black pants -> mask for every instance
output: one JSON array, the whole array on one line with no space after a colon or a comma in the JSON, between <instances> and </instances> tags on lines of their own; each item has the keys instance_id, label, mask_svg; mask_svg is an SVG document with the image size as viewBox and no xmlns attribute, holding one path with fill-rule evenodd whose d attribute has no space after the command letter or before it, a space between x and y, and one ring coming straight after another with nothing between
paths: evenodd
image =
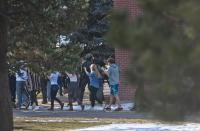
<instances>
[{"instance_id":1,"label":"black pants","mask_svg":"<svg viewBox=\"0 0 200 131\"><path fill-rule=\"evenodd\" d=\"M95 103L95 100L97 100L98 102L97 95L98 88L96 88L92 86L89 87L90 95L91 106L94 107Z\"/></svg>"},{"instance_id":2,"label":"black pants","mask_svg":"<svg viewBox=\"0 0 200 131\"><path fill-rule=\"evenodd\" d=\"M34 90L30 92L31 101L31 105L32 107L34 102L35 103L37 107L38 105L38 104L36 92L35 90Z\"/></svg>"},{"instance_id":3,"label":"black pants","mask_svg":"<svg viewBox=\"0 0 200 131\"><path fill-rule=\"evenodd\" d=\"M80 103L78 104L82 104L84 93L86 85L89 83L89 79L87 78L80 78L79 86L78 87L77 92L77 96L78 100L76 100Z\"/></svg>"},{"instance_id":4,"label":"black pants","mask_svg":"<svg viewBox=\"0 0 200 131\"><path fill-rule=\"evenodd\" d=\"M47 103L47 85L46 84L42 84L42 85L41 89L42 95L43 100L42 103L45 103L43 104Z\"/></svg>"},{"instance_id":5,"label":"black pants","mask_svg":"<svg viewBox=\"0 0 200 131\"><path fill-rule=\"evenodd\" d=\"M9 83L11 95L11 99L14 104L16 101L16 79L15 75L9 75Z\"/></svg>"},{"instance_id":6,"label":"black pants","mask_svg":"<svg viewBox=\"0 0 200 131\"><path fill-rule=\"evenodd\" d=\"M56 96L59 88L58 85L51 85L51 108L54 108L54 101L57 101L61 106L62 104L62 103Z\"/></svg>"},{"instance_id":7,"label":"black pants","mask_svg":"<svg viewBox=\"0 0 200 131\"><path fill-rule=\"evenodd\" d=\"M14 102L15 104L16 100L16 85L12 87L11 90L11 98L12 102Z\"/></svg>"}]
</instances>

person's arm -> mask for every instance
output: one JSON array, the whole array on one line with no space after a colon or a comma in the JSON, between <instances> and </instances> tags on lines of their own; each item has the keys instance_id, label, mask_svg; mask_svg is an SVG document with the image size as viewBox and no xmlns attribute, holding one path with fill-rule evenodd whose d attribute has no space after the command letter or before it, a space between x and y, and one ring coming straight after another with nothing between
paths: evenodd
<instances>
[{"instance_id":1,"label":"person's arm","mask_svg":"<svg viewBox=\"0 0 200 131\"><path fill-rule=\"evenodd\" d=\"M50 80L52 76L52 74L51 74L46 77Z\"/></svg>"},{"instance_id":2,"label":"person's arm","mask_svg":"<svg viewBox=\"0 0 200 131\"><path fill-rule=\"evenodd\" d=\"M68 77L71 78L72 76L72 74L71 74L66 71L67 72L65 72Z\"/></svg>"},{"instance_id":3,"label":"person's arm","mask_svg":"<svg viewBox=\"0 0 200 131\"><path fill-rule=\"evenodd\" d=\"M65 72L68 77L70 77L72 75L66 71L67 72Z\"/></svg>"},{"instance_id":4,"label":"person's arm","mask_svg":"<svg viewBox=\"0 0 200 131\"><path fill-rule=\"evenodd\" d=\"M21 70L22 74L21 78L26 81L28 80L28 74L26 70Z\"/></svg>"},{"instance_id":5,"label":"person's arm","mask_svg":"<svg viewBox=\"0 0 200 131\"><path fill-rule=\"evenodd\" d=\"M102 68L105 75L109 77L109 67L108 69Z\"/></svg>"},{"instance_id":6,"label":"person's arm","mask_svg":"<svg viewBox=\"0 0 200 131\"><path fill-rule=\"evenodd\" d=\"M84 69L84 70L87 75L90 76L90 74L87 70L85 66Z\"/></svg>"}]
</instances>

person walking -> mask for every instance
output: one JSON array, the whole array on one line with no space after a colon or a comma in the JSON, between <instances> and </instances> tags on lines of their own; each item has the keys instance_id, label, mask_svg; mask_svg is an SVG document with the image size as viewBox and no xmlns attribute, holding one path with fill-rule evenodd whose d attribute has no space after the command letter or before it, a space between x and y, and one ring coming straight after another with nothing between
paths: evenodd
<instances>
[{"instance_id":1,"label":"person walking","mask_svg":"<svg viewBox=\"0 0 200 131\"><path fill-rule=\"evenodd\" d=\"M38 79L37 78L36 72L35 74L31 69L28 69L27 73L28 71L28 76L29 78L27 82L26 87L27 94L30 98L30 108L32 109L36 108L32 106L35 104L35 106L38 106L37 95L37 91L38 91L37 87L37 83L36 85Z\"/></svg>"},{"instance_id":2,"label":"person walking","mask_svg":"<svg viewBox=\"0 0 200 131\"><path fill-rule=\"evenodd\" d=\"M43 73L42 72L40 79L41 88L42 96L42 104L47 104L47 82L48 80L45 74Z\"/></svg>"},{"instance_id":3,"label":"person walking","mask_svg":"<svg viewBox=\"0 0 200 131\"><path fill-rule=\"evenodd\" d=\"M16 78L15 74L11 71L9 73L8 79L9 77L9 85L11 93L11 98L13 105L15 105L16 99Z\"/></svg>"},{"instance_id":4,"label":"person walking","mask_svg":"<svg viewBox=\"0 0 200 131\"><path fill-rule=\"evenodd\" d=\"M89 78L86 74L84 68L88 69L86 70L90 72L90 66L93 62L92 57L94 57L90 54L89 54L85 56L85 60L84 57L81 62L80 75L79 81L78 92L77 97L78 95L79 102L83 103L81 102L83 102L83 98L85 90L86 85L89 85Z\"/></svg>"},{"instance_id":5,"label":"person walking","mask_svg":"<svg viewBox=\"0 0 200 131\"><path fill-rule=\"evenodd\" d=\"M78 75L74 72L70 74L71 73L66 72L66 74L69 78L70 79L68 91L69 108L70 111L73 111L73 102L76 101L79 103L77 104L81 106L81 110L83 111L84 109L84 105L82 105L82 102L78 96L77 96L79 91L81 90L78 90Z\"/></svg>"},{"instance_id":6,"label":"person walking","mask_svg":"<svg viewBox=\"0 0 200 131\"><path fill-rule=\"evenodd\" d=\"M47 110L54 110L54 101L56 101L60 104L61 108L61 110L62 110L64 106L64 102L63 104L56 96L59 89L58 80L59 75L60 77L60 73L56 71L54 71L54 73L53 71L49 77L51 86L51 107Z\"/></svg>"},{"instance_id":7,"label":"person walking","mask_svg":"<svg viewBox=\"0 0 200 131\"><path fill-rule=\"evenodd\" d=\"M100 86L100 82L101 76L98 70L96 65L94 64L93 63L90 67L91 72L89 73L85 67L84 69L86 73L89 77L90 83L89 88L90 94L91 108L93 109L95 105L95 100L99 101L97 98L97 92Z\"/></svg>"},{"instance_id":8,"label":"person walking","mask_svg":"<svg viewBox=\"0 0 200 131\"><path fill-rule=\"evenodd\" d=\"M16 87L17 103L17 108L20 109L21 109L22 105L23 107L23 102L24 102L26 98L25 95L25 86L28 79L27 71L26 70L24 65L21 65L20 68L16 73Z\"/></svg>"},{"instance_id":9,"label":"person walking","mask_svg":"<svg viewBox=\"0 0 200 131\"><path fill-rule=\"evenodd\" d=\"M120 111L123 110L123 109L120 103L119 94L118 96L119 92L119 67L115 64L115 60L112 58L110 58L107 60L108 64L108 68L105 72L105 73L108 77L109 78L110 94L110 101L108 106L104 108L106 109L104 110L111 110L111 106L113 102L114 97L115 98L118 105L118 108L114 110L116 111Z\"/></svg>"}]
</instances>

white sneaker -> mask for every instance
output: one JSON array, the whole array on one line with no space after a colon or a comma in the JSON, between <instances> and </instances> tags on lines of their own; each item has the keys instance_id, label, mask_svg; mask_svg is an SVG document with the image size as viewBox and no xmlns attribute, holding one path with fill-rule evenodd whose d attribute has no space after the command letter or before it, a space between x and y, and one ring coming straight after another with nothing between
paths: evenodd
<instances>
[{"instance_id":1,"label":"white sneaker","mask_svg":"<svg viewBox=\"0 0 200 131\"><path fill-rule=\"evenodd\" d=\"M22 109L26 109L26 107L24 106L19 107Z\"/></svg>"},{"instance_id":2,"label":"white sneaker","mask_svg":"<svg viewBox=\"0 0 200 131\"><path fill-rule=\"evenodd\" d=\"M36 107L32 110L36 111L34 110L39 110L40 108L40 106L34 106Z\"/></svg>"},{"instance_id":3,"label":"white sneaker","mask_svg":"<svg viewBox=\"0 0 200 131\"><path fill-rule=\"evenodd\" d=\"M32 110L33 108L34 107L30 106L29 105L28 110Z\"/></svg>"}]
</instances>

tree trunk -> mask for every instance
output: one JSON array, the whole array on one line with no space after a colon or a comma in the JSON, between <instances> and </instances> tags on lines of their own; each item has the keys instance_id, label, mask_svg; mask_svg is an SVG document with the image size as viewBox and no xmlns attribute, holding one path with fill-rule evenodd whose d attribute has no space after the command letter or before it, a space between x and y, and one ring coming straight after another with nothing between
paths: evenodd
<instances>
[{"instance_id":1,"label":"tree trunk","mask_svg":"<svg viewBox=\"0 0 200 131\"><path fill-rule=\"evenodd\" d=\"M13 129L13 117L12 110L10 93L8 83L8 70L6 60L6 55L8 43L7 32L8 32L7 17L2 13L6 11L6 0L1 0L0 3L0 131L12 131Z\"/></svg>"}]
</instances>

